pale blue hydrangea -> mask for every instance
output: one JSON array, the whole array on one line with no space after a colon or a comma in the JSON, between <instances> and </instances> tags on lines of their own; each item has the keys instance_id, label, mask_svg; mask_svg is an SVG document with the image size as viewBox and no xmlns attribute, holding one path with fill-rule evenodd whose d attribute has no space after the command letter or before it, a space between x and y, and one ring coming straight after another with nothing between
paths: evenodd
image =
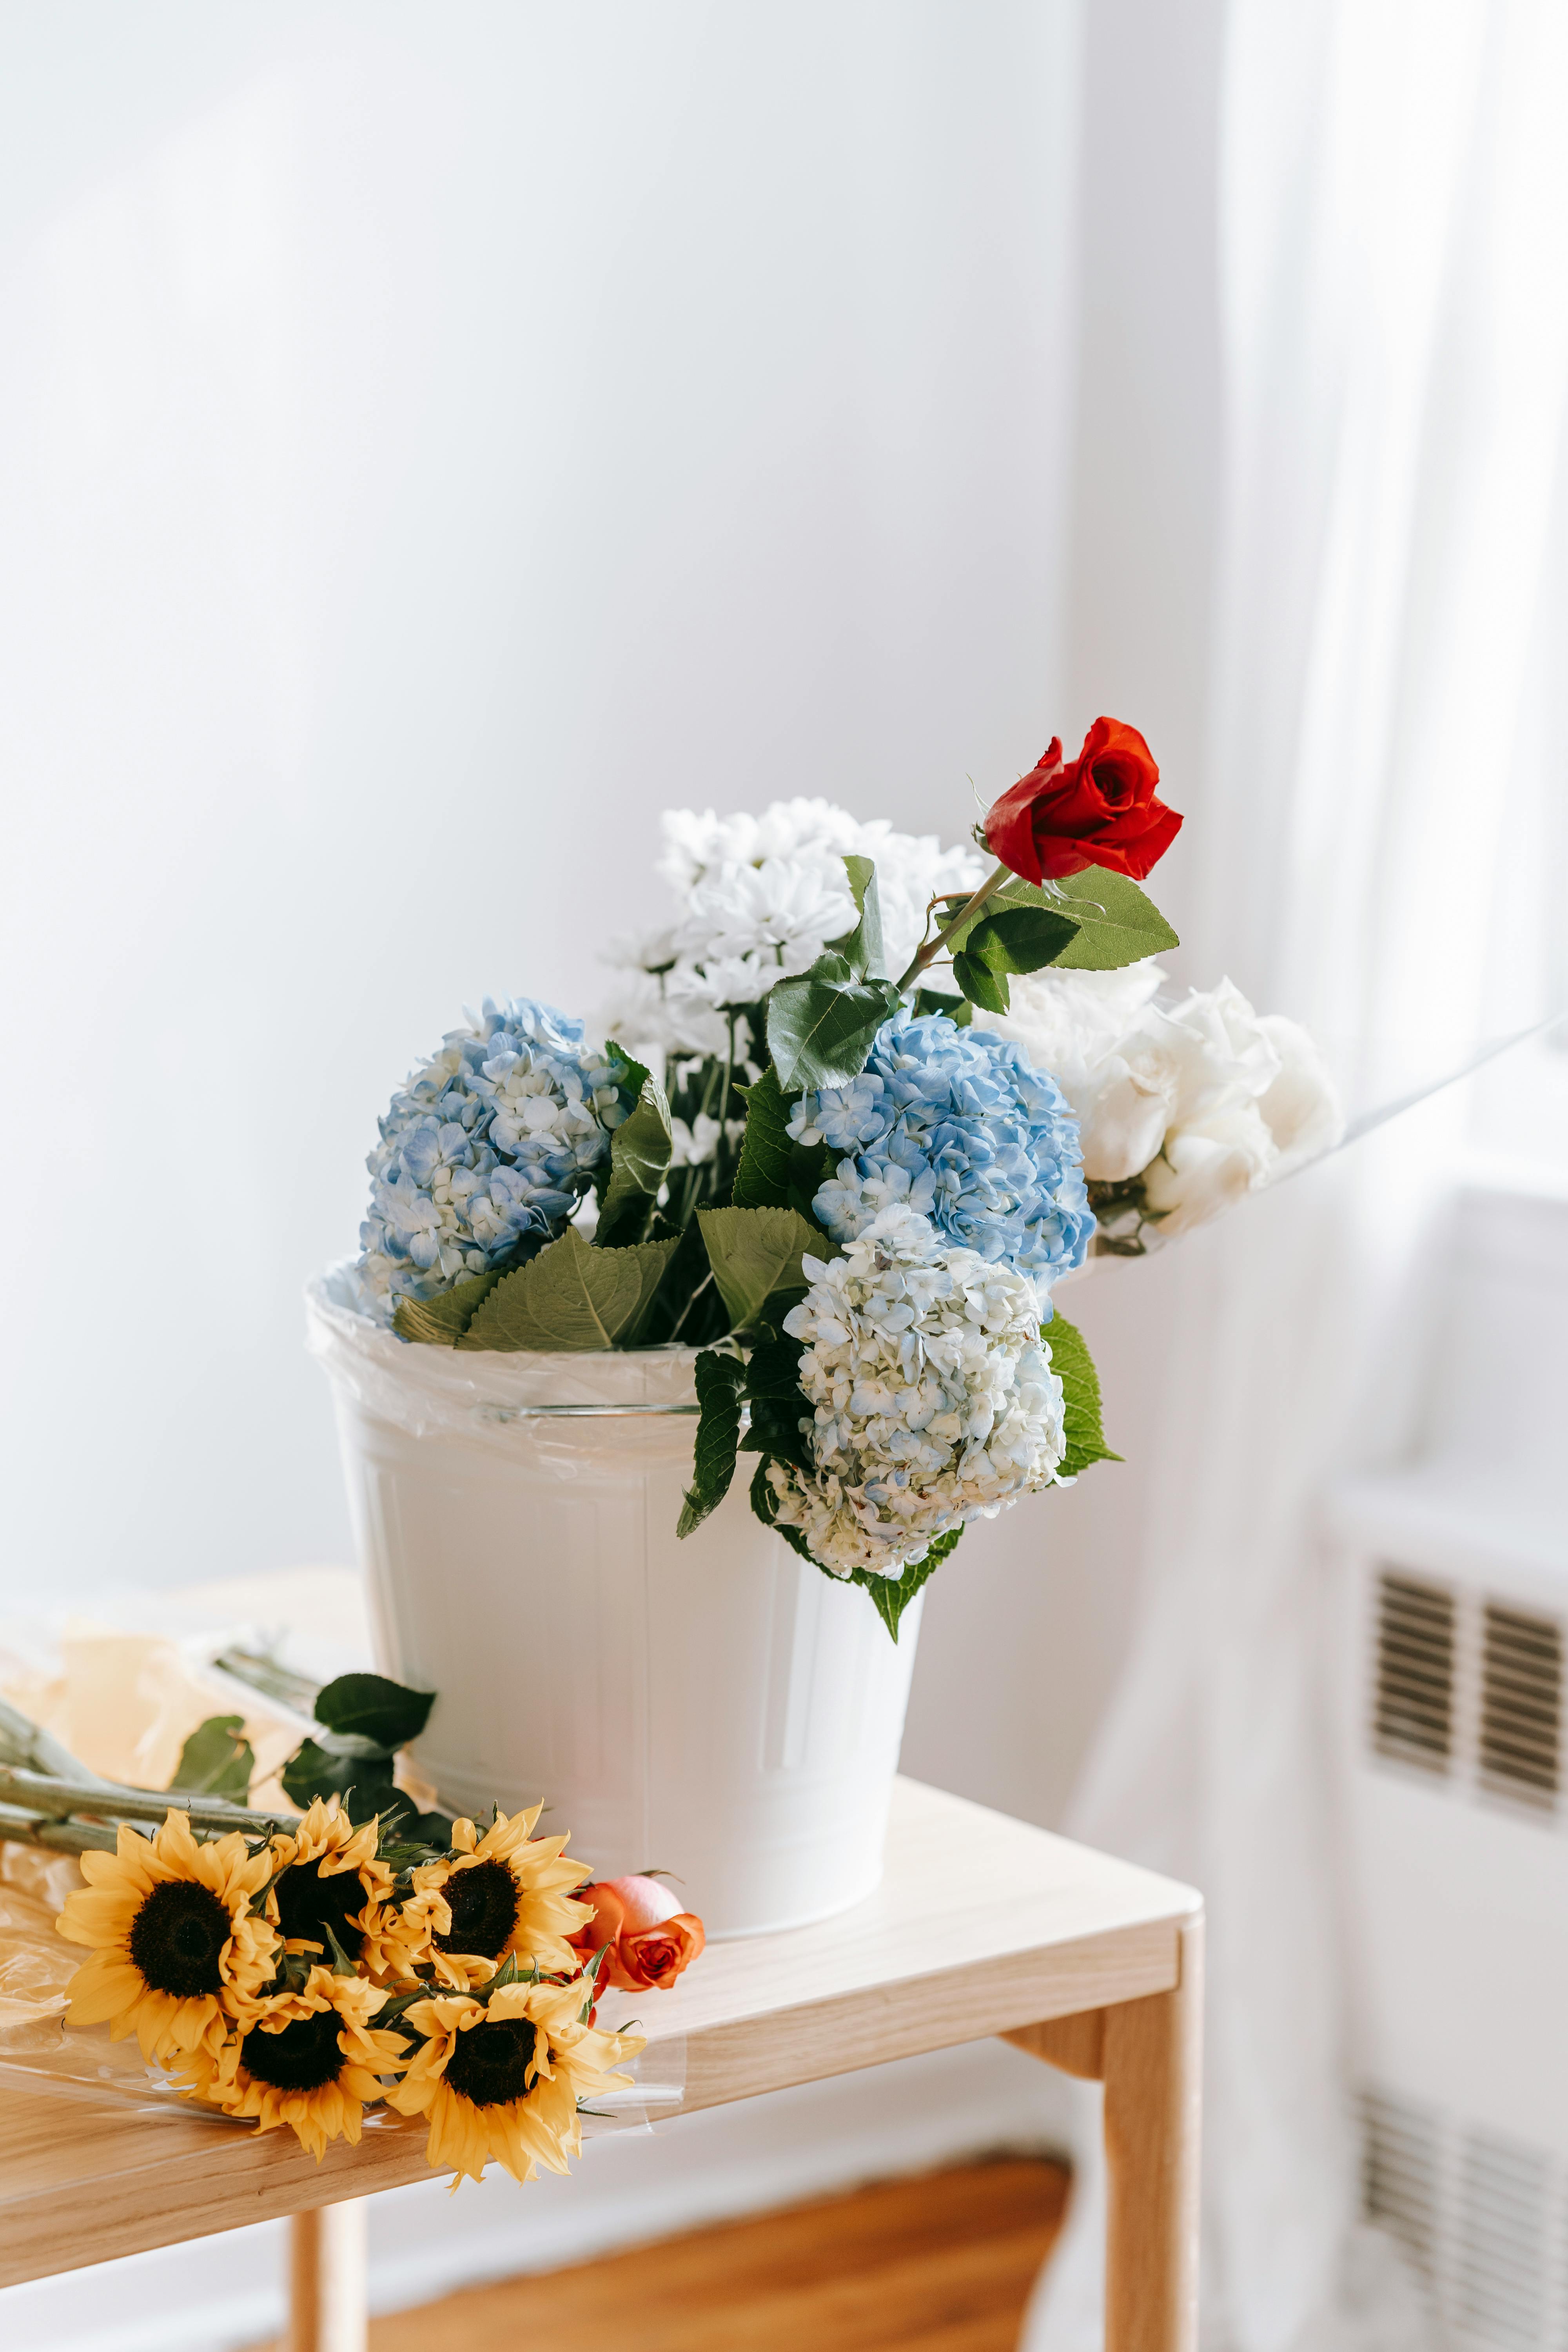
<instances>
[{"instance_id":1,"label":"pale blue hydrangea","mask_svg":"<svg viewBox=\"0 0 1568 2352\"><path fill-rule=\"evenodd\" d=\"M370 1157L372 1203L361 1231L360 1274L367 1305L382 1320L390 1320L399 1297L433 1297L472 1275L522 1262L561 1232L609 1151L611 1135L634 1101L624 1060L584 1047L583 1024L532 1000L486 1001L481 1013L412 1075L380 1121L380 1142Z\"/></svg>"},{"instance_id":2,"label":"pale blue hydrangea","mask_svg":"<svg viewBox=\"0 0 1568 2352\"><path fill-rule=\"evenodd\" d=\"M824 1142L845 1156L814 1198L815 1213L837 1242L847 1244L889 1207L903 1206L928 1218L942 1238L1035 1275L1043 1286L1083 1262L1095 1224L1084 1184L1078 1124L1054 1078L1033 1068L1016 1042L989 1030L958 1027L945 1014L914 1016L905 1009L880 1029L863 1073L849 1085L805 1094L792 1113L789 1133L803 1143Z\"/></svg>"}]
</instances>

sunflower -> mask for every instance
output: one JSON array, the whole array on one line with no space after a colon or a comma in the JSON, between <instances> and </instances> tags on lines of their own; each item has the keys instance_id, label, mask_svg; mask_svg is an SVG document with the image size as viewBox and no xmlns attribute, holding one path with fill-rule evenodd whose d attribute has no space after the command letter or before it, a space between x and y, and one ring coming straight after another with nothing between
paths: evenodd
<instances>
[{"instance_id":1,"label":"sunflower","mask_svg":"<svg viewBox=\"0 0 1568 2352\"><path fill-rule=\"evenodd\" d=\"M442 1890L449 1874L450 1863L444 1857L415 1866L406 1873L406 1892L403 1879L395 1883L390 1896L369 1905L363 1915L363 1941L358 1962L380 1984L406 1983L419 1971L429 1969L435 1959L435 1938L452 1930L452 1914ZM492 1973L487 1962L484 1973Z\"/></svg>"},{"instance_id":2,"label":"sunflower","mask_svg":"<svg viewBox=\"0 0 1568 2352\"><path fill-rule=\"evenodd\" d=\"M392 1872L376 1859L379 1827L378 1817L356 1828L338 1805L331 1811L319 1797L290 1832L276 1833L270 1841L274 1882L266 1902L268 1913L290 1950L314 1948L309 1956L330 1961L329 1930L348 1959L360 1961L364 1943L363 1918L368 1905L383 1901L392 1889Z\"/></svg>"},{"instance_id":3,"label":"sunflower","mask_svg":"<svg viewBox=\"0 0 1568 2352\"><path fill-rule=\"evenodd\" d=\"M631 2076L605 2071L643 2049L642 2037L602 2032L583 2021L585 1984L579 1979L563 1984L514 1982L493 1990L486 2000L461 1994L442 1995L414 2004L406 2012L406 2024L426 2038L387 2103L404 2114L429 2116L426 2159L430 2166L478 2179L492 2156L521 2182L536 2179L538 2164L563 2173L582 2145L578 2101L629 2085Z\"/></svg>"},{"instance_id":4,"label":"sunflower","mask_svg":"<svg viewBox=\"0 0 1568 2352\"><path fill-rule=\"evenodd\" d=\"M573 1900L570 1892L591 1875L585 1866L564 1855L565 1836L533 1841L530 1835L542 1808L538 1806L510 1817L500 1816L480 1839L471 1820L460 1819L453 1826L453 1849L439 1888L451 1917L432 1937L429 1957L438 1981L459 1990L484 1985L509 1955L543 1973L574 1974L582 1963L568 1941L594 1915L591 1906Z\"/></svg>"},{"instance_id":5,"label":"sunflower","mask_svg":"<svg viewBox=\"0 0 1568 2352\"><path fill-rule=\"evenodd\" d=\"M119 1829L116 1852L83 1853L80 1867L89 1885L68 1897L58 1926L63 1937L94 1948L68 1988L74 2023L109 2022L113 2040L133 2032L148 2062L178 2060L207 2042L217 2045L226 2029L222 2000L247 2001L273 1978L279 1955L279 1935L250 1906L274 1867L265 1848L252 1856L240 1832L199 1844L184 1812L173 1809L152 1839L123 1823Z\"/></svg>"},{"instance_id":6,"label":"sunflower","mask_svg":"<svg viewBox=\"0 0 1568 2352\"><path fill-rule=\"evenodd\" d=\"M401 2069L407 2046L397 2033L373 2029L371 2021L389 1996L359 1977L338 1976L321 1965L310 1968L302 1990L280 1990L248 2005L221 2046L203 2046L178 2070L185 2093L237 2117L255 2117L263 2132L287 2123L319 2161L327 2143L342 2137L358 2144L364 2104L382 2097L380 2076Z\"/></svg>"}]
</instances>

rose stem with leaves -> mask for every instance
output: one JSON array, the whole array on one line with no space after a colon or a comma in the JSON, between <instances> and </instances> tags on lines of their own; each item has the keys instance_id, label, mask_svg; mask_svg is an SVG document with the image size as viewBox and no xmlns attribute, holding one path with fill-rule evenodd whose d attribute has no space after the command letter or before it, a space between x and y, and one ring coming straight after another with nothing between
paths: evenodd
<instances>
[{"instance_id":1,"label":"rose stem with leaves","mask_svg":"<svg viewBox=\"0 0 1568 2352\"><path fill-rule=\"evenodd\" d=\"M920 948L907 969L896 984L901 993L907 992L941 952L945 941L960 929L978 909L982 908L1003 884L1015 877L1012 869L1005 864L998 864L994 870L936 936Z\"/></svg>"}]
</instances>

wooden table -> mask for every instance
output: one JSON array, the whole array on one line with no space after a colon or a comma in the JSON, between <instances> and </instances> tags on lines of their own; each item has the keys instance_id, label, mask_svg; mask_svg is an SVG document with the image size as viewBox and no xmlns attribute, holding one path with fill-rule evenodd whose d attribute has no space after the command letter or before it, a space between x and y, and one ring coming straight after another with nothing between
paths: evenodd
<instances>
[{"instance_id":1,"label":"wooden table","mask_svg":"<svg viewBox=\"0 0 1568 2352\"><path fill-rule=\"evenodd\" d=\"M934 1790L903 1780L897 1784L883 1885L856 1909L813 1927L713 1946L669 1994L650 1997L644 2010L651 2042L686 2037L686 2112L934 2049L995 2035L1070 2073L1103 2082L1109 2175L1107 2352L1192 2352L1195 2345L1202 1959L1202 1904L1190 1889ZM353 2242L340 2202L426 2177L423 2122L399 2120L330 2148L319 2167L285 2130L268 2134L194 2116L148 2116L66 2098L0 2092L0 2285L79 2267L87 2245L100 2260L286 2214L297 2216L294 2244L292 2352L349 2352L363 2340L363 2305L338 2253Z\"/></svg>"}]
</instances>

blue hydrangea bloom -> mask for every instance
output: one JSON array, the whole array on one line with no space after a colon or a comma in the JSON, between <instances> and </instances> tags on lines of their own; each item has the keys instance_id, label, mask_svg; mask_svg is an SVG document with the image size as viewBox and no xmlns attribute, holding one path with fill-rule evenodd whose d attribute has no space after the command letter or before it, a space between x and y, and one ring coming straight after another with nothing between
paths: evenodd
<instances>
[{"instance_id":1,"label":"blue hydrangea bloom","mask_svg":"<svg viewBox=\"0 0 1568 2352\"><path fill-rule=\"evenodd\" d=\"M939 1233L992 1262L1004 1261L1049 1281L1083 1262L1095 1223L1084 1186L1078 1122L1053 1078L1032 1068L1017 1042L987 1029L960 1028L945 1014L913 1016L906 1008L879 1030L865 1069L851 1085L807 1093L795 1108L788 1129L795 1139L846 1154L812 1204L820 1222L841 1244L855 1239L884 1208L900 1202L929 1218Z\"/></svg>"},{"instance_id":2,"label":"blue hydrangea bloom","mask_svg":"<svg viewBox=\"0 0 1568 2352\"><path fill-rule=\"evenodd\" d=\"M584 1047L583 1024L533 1000L486 1001L480 1014L446 1038L441 1050L410 1076L380 1122L380 1141L367 1161L372 1178L371 1205L362 1228L359 1269L367 1305L382 1320L390 1320L399 1297L430 1298L472 1275L521 1263L561 1232L610 1149L610 1135L631 1108L634 1098L626 1061Z\"/></svg>"}]
</instances>

